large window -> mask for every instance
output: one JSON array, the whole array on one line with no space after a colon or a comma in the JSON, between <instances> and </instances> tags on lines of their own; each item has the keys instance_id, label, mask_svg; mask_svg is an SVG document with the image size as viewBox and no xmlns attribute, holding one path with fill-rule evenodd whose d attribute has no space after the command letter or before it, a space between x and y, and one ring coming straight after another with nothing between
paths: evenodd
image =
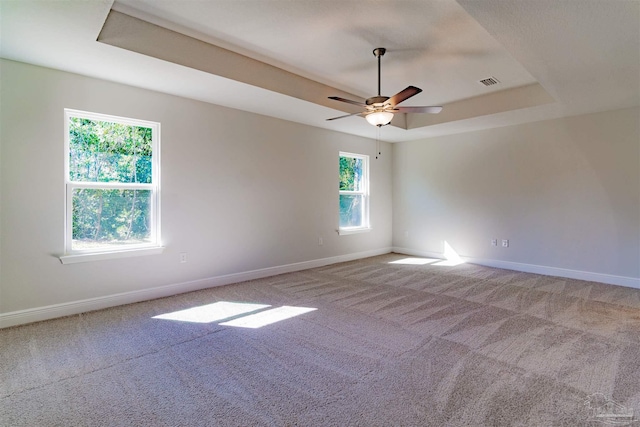
<instances>
[{"instance_id":1,"label":"large window","mask_svg":"<svg viewBox=\"0 0 640 427\"><path fill-rule=\"evenodd\" d=\"M340 152L339 157L339 230L340 234L345 234L369 230L369 171L368 169L369 157L364 155Z\"/></svg>"},{"instance_id":2,"label":"large window","mask_svg":"<svg viewBox=\"0 0 640 427\"><path fill-rule=\"evenodd\" d=\"M120 252L126 250L157 248L160 244L159 199L159 151L160 124L156 123L71 110L65 110L65 170L66 206L65 251L67 255Z\"/></svg>"}]
</instances>

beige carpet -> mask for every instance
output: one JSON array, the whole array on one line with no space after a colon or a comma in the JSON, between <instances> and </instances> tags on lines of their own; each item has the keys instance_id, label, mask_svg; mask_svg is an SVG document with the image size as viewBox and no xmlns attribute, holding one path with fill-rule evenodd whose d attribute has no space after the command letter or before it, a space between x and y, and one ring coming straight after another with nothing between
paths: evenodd
<instances>
[{"instance_id":1,"label":"beige carpet","mask_svg":"<svg viewBox=\"0 0 640 427\"><path fill-rule=\"evenodd\" d=\"M0 426L493 426L602 426L616 421L639 426L640 410L640 290L463 264L459 266L390 264L406 257L391 254L75 316L0 331ZM220 307L222 302L270 305L232 318L236 323L261 318L260 313L282 313L281 306L317 309L258 328L224 325L229 319L202 319L213 314L202 309L197 322L153 318L197 306Z\"/></svg>"}]
</instances>

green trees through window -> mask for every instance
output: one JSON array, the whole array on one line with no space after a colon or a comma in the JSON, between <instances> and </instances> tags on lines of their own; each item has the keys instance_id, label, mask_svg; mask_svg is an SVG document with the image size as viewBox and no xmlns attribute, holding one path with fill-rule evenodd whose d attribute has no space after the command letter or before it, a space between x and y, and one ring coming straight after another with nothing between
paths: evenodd
<instances>
[{"instance_id":1,"label":"green trees through window","mask_svg":"<svg viewBox=\"0 0 640 427\"><path fill-rule=\"evenodd\" d=\"M157 123L144 126L113 120L100 120L110 118L86 113L82 114L68 111L68 125L67 143L68 149L67 210L67 251L119 248L123 245L148 245L156 242L157 183L153 180L157 174L154 170L154 132L157 133Z\"/></svg>"},{"instance_id":2,"label":"green trees through window","mask_svg":"<svg viewBox=\"0 0 640 427\"><path fill-rule=\"evenodd\" d=\"M152 183L152 129L143 127L71 117L69 121L69 132L70 136L69 155L70 166L69 171L71 181L92 182L131 182Z\"/></svg>"},{"instance_id":3,"label":"green trees through window","mask_svg":"<svg viewBox=\"0 0 640 427\"><path fill-rule=\"evenodd\" d=\"M150 241L150 190L95 189L74 189L72 202L73 206L73 249L90 248L111 245L144 243Z\"/></svg>"},{"instance_id":4,"label":"green trees through window","mask_svg":"<svg viewBox=\"0 0 640 427\"><path fill-rule=\"evenodd\" d=\"M358 190L362 183L363 173L362 175L363 159L352 157L340 156L340 190L349 190L351 191Z\"/></svg>"},{"instance_id":5,"label":"green trees through window","mask_svg":"<svg viewBox=\"0 0 640 427\"><path fill-rule=\"evenodd\" d=\"M340 153L339 162L339 176L340 180L339 185L339 226L341 229L368 228L368 223L368 156L359 155L347 153Z\"/></svg>"}]
</instances>

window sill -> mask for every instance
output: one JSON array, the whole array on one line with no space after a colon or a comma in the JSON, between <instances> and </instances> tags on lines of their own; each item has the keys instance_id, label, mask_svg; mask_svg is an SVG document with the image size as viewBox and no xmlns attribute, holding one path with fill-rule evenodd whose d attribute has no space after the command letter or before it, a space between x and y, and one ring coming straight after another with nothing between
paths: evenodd
<instances>
[{"instance_id":1,"label":"window sill","mask_svg":"<svg viewBox=\"0 0 640 427\"><path fill-rule=\"evenodd\" d=\"M368 232L372 230L372 228L370 227L360 227L358 228L339 228L338 230L338 234L341 235L346 235L362 233Z\"/></svg>"},{"instance_id":2,"label":"window sill","mask_svg":"<svg viewBox=\"0 0 640 427\"><path fill-rule=\"evenodd\" d=\"M152 247L148 248L143 248L123 250L104 252L86 253L72 254L61 256L59 258L62 264L70 264L104 260L111 259L126 258L140 256L153 255L160 254L164 251L164 247Z\"/></svg>"}]
</instances>

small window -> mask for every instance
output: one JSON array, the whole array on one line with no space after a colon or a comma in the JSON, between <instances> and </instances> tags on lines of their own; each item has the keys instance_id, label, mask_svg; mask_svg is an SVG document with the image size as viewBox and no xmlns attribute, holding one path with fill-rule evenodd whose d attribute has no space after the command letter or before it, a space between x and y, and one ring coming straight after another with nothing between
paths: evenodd
<instances>
[{"instance_id":1,"label":"small window","mask_svg":"<svg viewBox=\"0 0 640 427\"><path fill-rule=\"evenodd\" d=\"M159 123L124 118L71 110L65 110L65 170L66 206L65 251L67 255L99 253L111 253L124 250L147 249L160 246L159 162L160 128Z\"/></svg>"},{"instance_id":2,"label":"small window","mask_svg":"<svg viewBox=\"0 0 640 427\"><path fill-rule=\"evenodd\" d=\"M367 231L370 229L369 222L369 168L368 170L369 157L364 155L340 152L339 159L339 230L340 234L347 234L355 232Z\"/></svg>"}]
</instances>

